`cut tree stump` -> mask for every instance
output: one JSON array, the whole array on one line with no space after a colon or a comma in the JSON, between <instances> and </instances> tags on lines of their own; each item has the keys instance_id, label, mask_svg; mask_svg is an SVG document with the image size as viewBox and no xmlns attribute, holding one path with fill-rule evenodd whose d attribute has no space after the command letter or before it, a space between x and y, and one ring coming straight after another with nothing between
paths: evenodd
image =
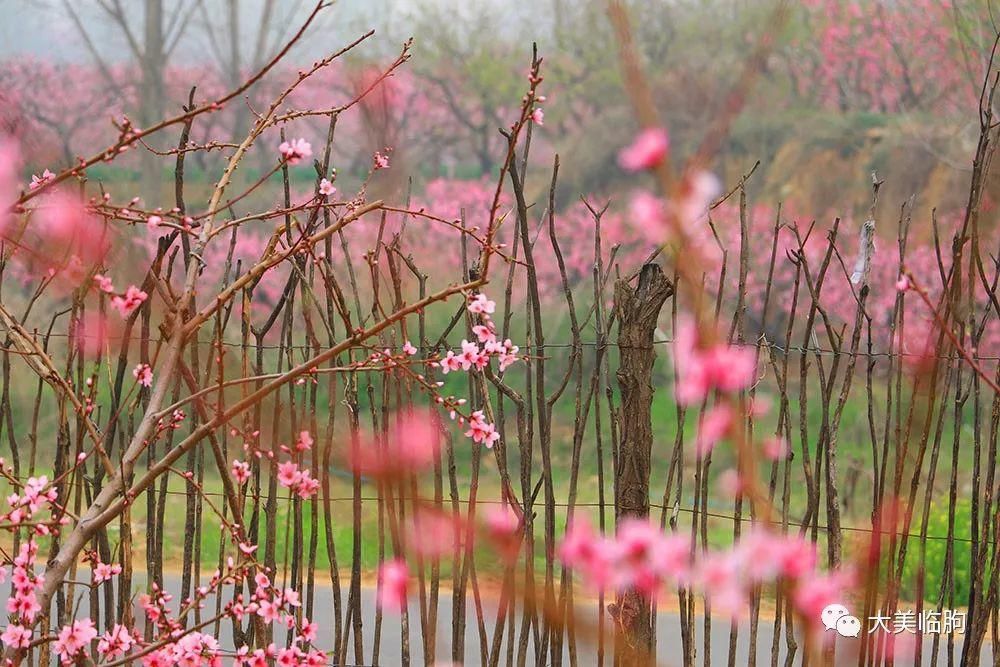
<instances>
[{"instance_id":1,"label":"cut tree stump","mask_svg":"<svg viewBox=\"0 0 1000 667\"><path fill-rule=\"evenodd\" d=\"M674 288L658 264L650 263L642 266L635 289L625 280L617 281L615 287L615 305L619 327L618 341L620 360L617 377L621 392L620 421L620 439L615 489L616 527L629 518L648 519L652 436L651 407L653 390L652 373L655 356L653 341L659 315L664 302L674 293ZM615 665L638 665L648 662L652 635L650 601L633 588L618 594L616 601L608 607L617 629L615 636Z\"/></svg>"}]
</instances>

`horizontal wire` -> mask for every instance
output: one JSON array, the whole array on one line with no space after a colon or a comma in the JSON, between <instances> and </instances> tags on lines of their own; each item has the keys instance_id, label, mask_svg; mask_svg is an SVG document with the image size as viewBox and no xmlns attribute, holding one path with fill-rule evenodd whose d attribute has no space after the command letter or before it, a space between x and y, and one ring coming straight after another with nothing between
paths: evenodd
<instances>
[{"instance_id":1,"label":"horizontal wire","mask_svg":"<svg viewBox=\"0 0 1000 667\"><path fill-rule=\"evenodd\" d=\"M848 351L816 346L782 345L767 342L751 343L746 342L733 345L763 349L774 349L781 353L799 352L859 358L887 358L906 357L946 360L954 358L949 355L926 355L921 353L901 351ZM576 343L570 342L549 342L542 344L529 344L519 345L520 351L536 351L548 349L570 349L577 346L592 348L605 347L623 349L640 349L639 346L622 345L613 341L580 341ZM277 350L299 352L303 351L310 352L329 346L257 344L251 343L245 346L249 350ZM185 344L200 347L215 347L219 345L219 341L209 341L193 340ZM99 339L111 342L123 341L123 337L104 337L93 335L82 335L75 338L92 339ZM157 343L161 339L137 336L128 338L130 342ZM980 356L973 355L974 359L981 361L1000 361L1000 355ZM221 341L223 347L238 349L245 347L241 342ZM654 345L668 345L676 342L671 338L663 338L652 341ZM70 334L52 333L40 337L69 338Z\"/></svg>"},{"instance_id":2,"label":"horizontal wire","mask_svg":"<svg viewBox=\"0 0 1000 667\"><path fill-rule=\"evenodd\" d=\"M745 522L761 522L749 516L727 514L718 512L698 510L694 508L677 506L665 506L659 503L650 503L649 507L667 511L700 514L713 518ZM553 501L553 507L568 508L588 507L593 508L613 508L613 505L596 502L577 502L571 503ZM950 540L958 542L973 543L973 539L956 536L950 537L937 535L921 535L917 533L907 533L908 537L920 539L937 540ZM333 503L352 502L356 500L353 496L335 496L327 497L318 494L309 500L316 502L329 502ZM813 528L813 524L804 524L793 521L770 521L769 524L801 528ZM188 491L150 488L149 493L164 493L171 495L188 497ZM878 532L872 529L854 526L841 526L842 530L872 534ZM477 498L475 502L479 504L498 505L507 503L501 499L485 499ZM195 494L209 498L226 498L225 494L218 492L202 491ZM362 496L356 499L363 503L380 502L379 496ZM468 505L471 501L467 498L453 499L449 497L441 499L443 503L455 502ZM412 502L416 500L427 502L433 500L429 498L396 497L395 500ZM814 527L819 530L828 530L830 526L818 525ZM888 536L892 531L880 531ZM27 478L18 478L23 482ZM995 544L995 540L988 543Z\"/></svg>"}]
</instances>

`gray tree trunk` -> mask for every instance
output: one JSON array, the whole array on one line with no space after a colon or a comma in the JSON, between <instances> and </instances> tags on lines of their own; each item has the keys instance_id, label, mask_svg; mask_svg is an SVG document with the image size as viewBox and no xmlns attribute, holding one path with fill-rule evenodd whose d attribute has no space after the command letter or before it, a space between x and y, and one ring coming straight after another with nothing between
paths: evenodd
<instances>
[{"instance_id":1,"label":"gray tree trunk","mask_svg":"<svg viewBox=\"0 0 1000 667\"><path fill-rule=\"evenodd\" d=\"M631 287L626 280L619 280L615 287L615 305L618 313L620 362L617 377L621 392L619 461L615 489L616 526L628 518L647 518L649 514L649 488L652 438L651 407L653 390L652 371L655 358L653 339L660 311L667 298L673 294L673 286L657 263L642 266L636 288ZM647 663L652 634L650 601L634 589L619 593L615 602L609 605L609 611L616 622L615 665L634 665Z\"/></svg>"}]
</instances>

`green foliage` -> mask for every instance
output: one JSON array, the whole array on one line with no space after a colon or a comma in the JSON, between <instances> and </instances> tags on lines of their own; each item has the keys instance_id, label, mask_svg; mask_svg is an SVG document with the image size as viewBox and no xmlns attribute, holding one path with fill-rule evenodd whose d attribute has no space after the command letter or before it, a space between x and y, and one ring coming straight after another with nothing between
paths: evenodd
<instances>
[{"instance_id":1,"label":"green foliage","mask_svg":"<svg viewBox=\"0 0 1000 667\"><path fill-rule=\"evenodd\" d=\"M942 578L947 571L948 548L949 506L947 502L930 503L927 533L928 538L924 547L924 600L936 603L941 592ZM959 607L968 605L972 576L971 545L970 541L972 513L971 502L968 498L957 498L954 510L954 543L952 556L954 575L954 605ZM902 580L909 590L904 590L904 594L912 599L917 597L916 588L920 566L921 547L919 538L911 537L909 543ZM947 592L943 602L946 607L950 604ZM920 524L914 523L914 533Z\"/></svg>"}]
</instances>

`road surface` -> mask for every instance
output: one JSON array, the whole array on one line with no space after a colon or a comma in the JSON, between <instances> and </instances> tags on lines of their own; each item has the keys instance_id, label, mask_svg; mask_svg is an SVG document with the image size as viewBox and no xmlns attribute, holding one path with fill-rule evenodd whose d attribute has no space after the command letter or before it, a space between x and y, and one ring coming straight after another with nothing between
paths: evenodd
<instances>
[{"instance_id":1,"label":"road surface","mask_svg":"<svg viewBox=\"0 0 1000 667\"><path fill-rule=\"evenodd\" d=\"M661 665L681 665L680 624L676 610L659 611L657 618L657 655ZM329 652L333 647L333 594L330 584L317 582L312 618L321 630L316 646ZM382 621L378 664L392 666L401 664L401 625L399 616L386 614ZM452 598L450 591L441 590L437 626L437 657L444 664L451 664ZM364 665L372 665L375 634L375 589L366 586L362 590ZM710 631L711 665L728 665L730 623L719 619L713 619ZM478 665L480 638L474 610L474 600L469 596L465 637L465 665ZM420 635L419 607L415 596L411 596L409 611L411 665L421 665L423 650ZM773 620L762 616L758 630L757 665L770 665ZM856 665L857 640L850 638L837 638L838 665ZM738 636L736 665L748 665L748 624L743 622ZM577 649L579 665L597 665L597 647L579 642ZM486 621L487 641L491 640L497 606L484 598L483 603ZM589 623L596 623L596 603L589 603L578 608L578 618ZM697 619L697 665L703 665L703 620ZM88 596L78 587L79 615L87 615L89 611ZM225 648L232 647L229 622L223 623L220 640ZM166 585L167 591L180 589L180 576L168 575ZM930 665L931 638L925 636L923 665ZM949 665L944 638L939 651L939 665ZM987 646L984 650L982 665L993 664L992 648ZM529 665L544 665L549 663L533 660L533 645L529 644ZM954 664L958 664L961 647L960 637L956 642ZM782 635L779 665L784 663L785 641ZM9 594L9 582L0 586L4 600ZM135 584L138 591L143 590L142 575L137 575ZM87 580L90 573L81 569L77 581ZM206 603L207 615L214 607L214 597ZM506 664L506 642L500 664ZM564 664L568 665L568 647L566 647ZM342 590L346 602L347 588L346 583ZM900 664L911 665L913 660L907 660ZM141 618L142 611L137 610L137 618Z\"/></svg>"}]
</instances>

